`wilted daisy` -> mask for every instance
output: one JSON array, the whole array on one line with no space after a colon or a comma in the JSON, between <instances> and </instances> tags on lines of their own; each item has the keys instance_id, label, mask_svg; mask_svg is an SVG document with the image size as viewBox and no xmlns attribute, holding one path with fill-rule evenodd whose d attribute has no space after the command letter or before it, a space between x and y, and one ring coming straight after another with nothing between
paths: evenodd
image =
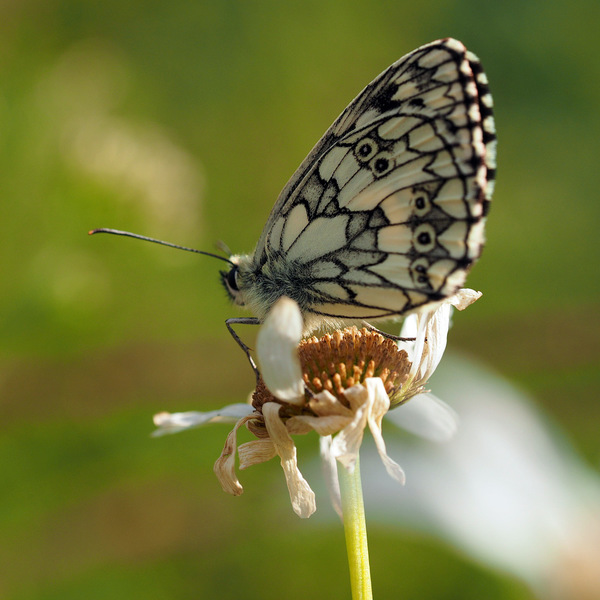
<instances>
[{"instance_id":1,"label":"wilted daisy","mask_svg":"<svg viewBox=\"0 0 600 600\"><path fill-rule=\"evenodd\" d=\"M280 298L266 318L257 338L257 355L260 367L261 378L248 404L234 404L221 410L204 413L161 413L155 416L156 434L171 433L210 422L236 421L215 466L215 472L226 492L237 495L244 492L235 472L236 451L239 458L239 468L243 469L279 456L295 513L302 517L309 517L316 509L314 493L299 470L293 436L316 431L321 437L321 452L330 477L329 485L335 499L338 495L336 468L338 462L351 473L356 464L365 429L369 428L384 466L391 477L403 484L404 474L400 466L388 456L382 433L382 419L389 410L415 398L415 403L432 399L426 395L426 382L439 363L445 348L452 306L463 309L479 297L480 293L465 289L433 309L409 319L402 332L414 328L414 341L397 343L375 331L353 327L317 338L301 340L303 324L298 305L288 298ZM237 432L243 425L257 438L237 446Z\"/></svg>"}]
</instances>

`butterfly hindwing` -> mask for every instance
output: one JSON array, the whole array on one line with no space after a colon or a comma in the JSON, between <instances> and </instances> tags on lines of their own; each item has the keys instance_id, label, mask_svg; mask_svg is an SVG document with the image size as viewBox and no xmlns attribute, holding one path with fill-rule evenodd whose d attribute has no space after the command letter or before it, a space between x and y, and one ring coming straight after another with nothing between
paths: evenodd
<instances>
[{"instance_id":1,"label":"butterfly hindwing","mask_svg":"<svg viewBox=\"0 0 600 600\"><path fill-rule=\"evenodd\" d=\"M261 281L277 272L287 287L285 293L295 298L305 313L341 318L371 318L401 314L454 293L463 284L469 266L478 258L484 241L483 226L495 172L495 140L491 97L479 61L456 40L446 39L423 46L396 62L365 88L332 125L286 185L272 211L252 259L252 269Z\"/></svg>"}]
</instances>

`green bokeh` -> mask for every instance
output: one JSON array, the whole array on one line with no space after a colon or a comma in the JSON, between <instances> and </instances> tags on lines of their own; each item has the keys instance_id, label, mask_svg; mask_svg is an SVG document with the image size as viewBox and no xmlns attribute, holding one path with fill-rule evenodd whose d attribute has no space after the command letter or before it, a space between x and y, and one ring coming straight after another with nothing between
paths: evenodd
<instances>
[{"instance_id":1,"label":"green bokeh","mask_svg":"<svg viewBox=\"0 0 600 600\"><path fill-rule=\"evenodd\" d=\"M483 60L493 90L499 139L499 175L484 255L468 281L485 297L456 320L450 346L476 356L521 385L561 424L587 461L599 465L598 340L600 336L598 264L600 97L597 33L600 5L596 0L367 2L199 2L25 0L0 5L0 269L0 390L2 402L0 525L0 597L20 600L62 598L263 598L348 597L342 530L335 522L299 522L290 510L284 483L275 461L243 473L246 494L236 499L224 496L212 474L212 463L222 448L226 427L152 441L150 415L160 410L210 409L245 398L253 377L224 327L224 319L237 314L226 302L213 260L121 239L85 235L93 227L114 226L209 250L221 238L235 251L251 251L279 190L318 138L354 95L391 62L419 45L446 35L459 38ZM473 564L434 540L371 531L376 597L531 599L524 586ZM305 457L316 454L316 439L300 442ZM318 511L331 510L322 496Z\"/></svg>"}]
</instances>

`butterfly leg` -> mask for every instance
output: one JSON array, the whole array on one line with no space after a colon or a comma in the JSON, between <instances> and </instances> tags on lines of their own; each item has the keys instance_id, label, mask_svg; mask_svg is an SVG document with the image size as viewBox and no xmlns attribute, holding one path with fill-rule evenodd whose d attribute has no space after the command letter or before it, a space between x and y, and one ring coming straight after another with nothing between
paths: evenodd
<instances>
[{"instance_id":1,"label":"butterfly leg","mask_svg":"<svg viewBox=\"0 0 600 600\"><path fill-rule=\"evenodd\" d=\"M254 360L250 353L250 349L240 338L231 325L236 324L259 325L260 323L259 319L252 317L247 318L228 318L225 322L229 332L233 338L243 351L247 357L256 377L256 381L258 382L260 378L260 373Z\"/></svg>"},{"instance_id":2,"label":"butterfly leg","mask_svg":"<svg viewBox=\"0 0 600 600\"><path fill-rule=\"evenodd\" d=\"M226 320L226 325L232 337L244 352L247 357L252 369L255 373L257 385L260 378L260 372L253 358L250 353L250 349L240 338L231 325L236 324L261 325L261 321L256 318L250 317L248 318L231 318ZM309 397L314 398L316 394L304 383L305 392Z\"/></svg>"},{"instance_id":3,"label":"butterfly leg","mask_svg":"<svg viewBox=\"0 0 600 600\"><path fill-rule=\"evenodd\" d=\"M410 338L406 338L394 335L380 330L367 322L363 320L362 322L365 327L370 330L380 334L384 337L392 340L397 342L399 341L404 342L411 341L415 341L416 338L412 337Z\"/></svg>"}]
</instances>

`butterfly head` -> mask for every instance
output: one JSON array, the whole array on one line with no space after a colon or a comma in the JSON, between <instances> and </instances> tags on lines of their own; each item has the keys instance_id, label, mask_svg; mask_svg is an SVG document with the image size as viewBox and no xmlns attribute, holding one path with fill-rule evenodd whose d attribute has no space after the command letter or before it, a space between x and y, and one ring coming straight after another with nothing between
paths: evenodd
<instances>
[{"instance_id":1,"label":"butterfly head","mask_svg":"<svg viewBox=\"0 0 600 600\"><path fill-rule=\"evenodd\" d=\"M234 305L246 308L258 319L262 320L276 301L283 295L291 296L301 305L301 299L295 297L293 292L298 286L289 284L290 277L282 277L277 270L277 266L286 271L286 267L278 263L273 264L257 265L254 260L253 255L233 255L229 257L230 269L220 271L221 281L230 299Z\"/></svg>"},{"instance_id":2,"label":"butterfly head","mask_svg":"<svg viewBox=\"0 0 600 600\"><path fill-rule=\"evenodd\" d=\"M245 265L244 256L234 255L229 258L231 265L230 269L220 271L221 281L229 297L235 306L246 306L245 289L244 281Z\"/></svg>"}]
</instances>

